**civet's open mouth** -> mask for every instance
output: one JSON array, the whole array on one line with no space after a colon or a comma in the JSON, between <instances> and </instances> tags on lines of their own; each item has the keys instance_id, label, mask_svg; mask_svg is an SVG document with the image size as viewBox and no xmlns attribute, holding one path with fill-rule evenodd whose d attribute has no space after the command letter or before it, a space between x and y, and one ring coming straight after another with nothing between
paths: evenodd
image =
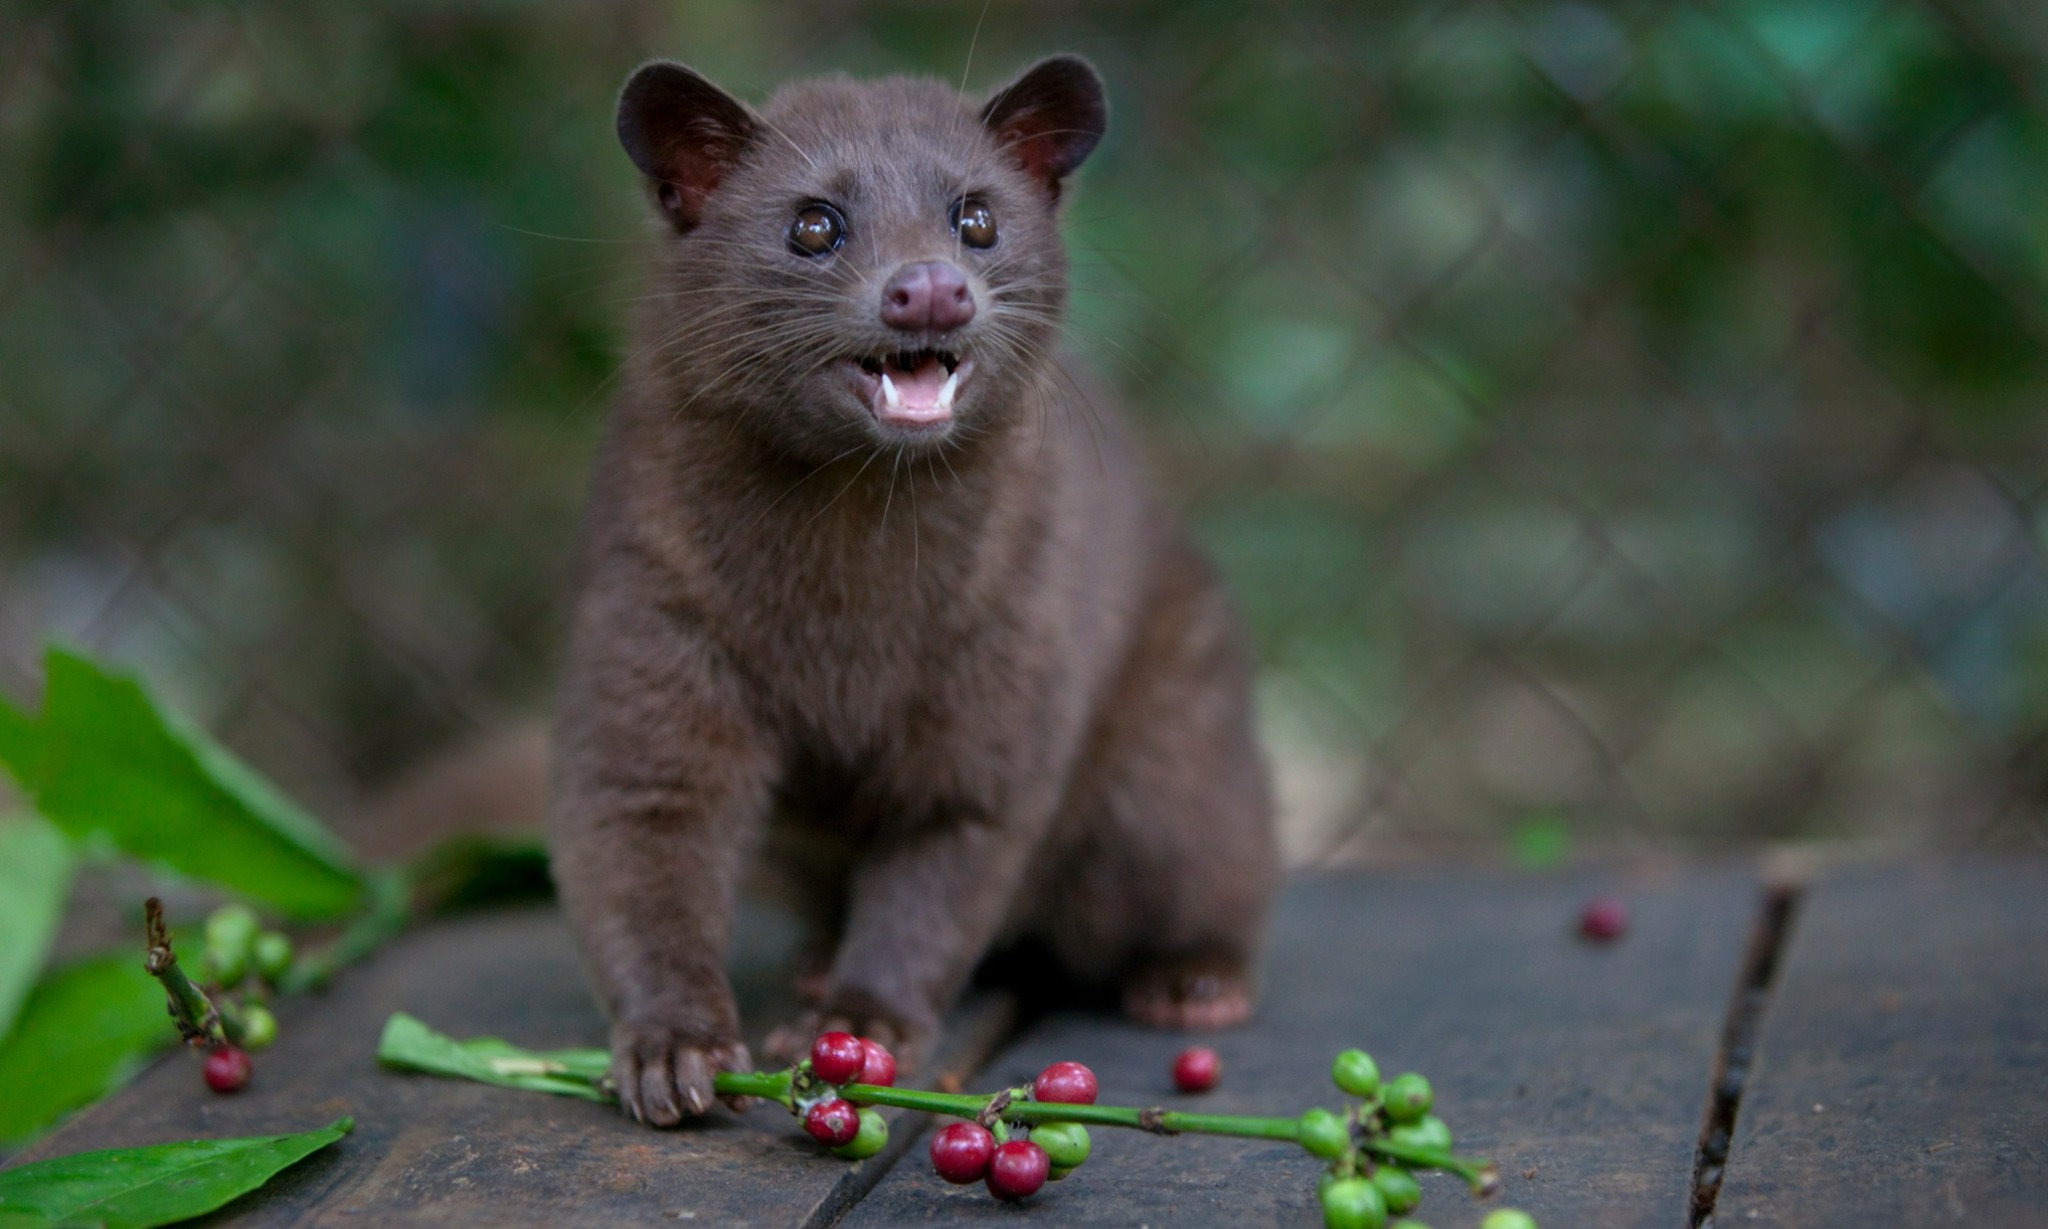
<instances>
[{"instance_id":1,"label":"civet's open mouth","mask_svg":"<svg viewBox=\"0 0 2048 1229\"><path fill-rule=\"evenodd\" d=\"M951 351L926 348L849 358L869 396L872 410L879 421L900 426L925 427L949 421L959 387L971 374L974 366Z\"/></svg>"}]
</instances>

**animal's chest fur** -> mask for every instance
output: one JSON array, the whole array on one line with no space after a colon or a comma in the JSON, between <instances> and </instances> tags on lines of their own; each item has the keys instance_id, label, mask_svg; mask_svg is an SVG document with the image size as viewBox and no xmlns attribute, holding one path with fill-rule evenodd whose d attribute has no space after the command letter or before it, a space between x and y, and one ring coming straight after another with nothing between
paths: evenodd
<instances>
[{"instance_id":1,"label":"animal's chest fur","mask_svg":"<svg viewBox=\"0 0 2048 1229\"><path fill-rule=\"evenodd\" d=\"M1042 555L956 509L930 506L940 491L928 491L919 509L899 499L886 518L768 517L746 548L749 554L719 575L718 632L787 736L826 757L880 771L950 775L964 759L1004 759L999 742L1026 736L1065 651L1029 581ZM991 555L1001 556L1014 585L998 585L990 569Z\"/></svg>"}]
</instances>

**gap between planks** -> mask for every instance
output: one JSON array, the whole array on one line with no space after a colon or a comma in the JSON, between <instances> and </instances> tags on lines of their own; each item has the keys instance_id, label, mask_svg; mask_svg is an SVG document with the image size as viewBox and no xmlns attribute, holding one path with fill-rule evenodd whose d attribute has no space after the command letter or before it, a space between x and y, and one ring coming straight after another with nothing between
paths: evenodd
<instances>
[{"instance_id":1,"label":"gap between planks","mask_svg":"<svg viewBox=\"0 0 2048 1229\"><path fill-rule=\"evenodd\" d=\"M1754 1059L1757 1033L1773 992L1777 973L1790 933L1804 885L1788 884L1767 887L1760 903L1759 914L1729 1008L1711 1076L1705 1116L1695 1154L1688 1224L1689 1229L1711 1229L1713 1215L1730 1151L1742 1098Z\"/></svg>"}]
</instances>

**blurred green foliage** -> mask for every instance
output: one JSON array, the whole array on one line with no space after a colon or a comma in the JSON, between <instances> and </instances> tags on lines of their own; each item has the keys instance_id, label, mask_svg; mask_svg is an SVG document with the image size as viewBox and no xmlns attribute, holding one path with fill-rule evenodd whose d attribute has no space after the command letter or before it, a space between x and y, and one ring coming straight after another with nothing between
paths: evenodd
<instances>
[{"instance_id":1,"label":"blurred green foliage","mask_svg":"<svg viewBox=\"0 0 2048 1229\"><path fill-rule=\"evenodd\" d=\"M1071 209L1079 349L1122 386L1174 492L1237 585L1266 657L1268 704L1301 852L1327 850L1362 823L1376 838L1497 838L1530 813L1565 815L1578 835L1706 845L1770 836L2039 840L2048 690L2041 506L2048 289L2046 19L2017 4L1791 0L1703 3L989 5L918 3L149 3L14 5L0 110L0 673L28 674L33 645L54 630L129 659L300 796L337 805L435 745L544 700L582 471L636 281L640 191L609 133L614 88L639 58L673 54L752 98L809 71L928 72L987 91L1033 56L1064 47L1094 57L1112 84L1113 126Z\"/></svg>"},{"instance_id":2,"label":"blurred green foliage","mask_svg":"<svg viewBox=\"0 0 2048 1229\"><path fill-rule=\"evenodd\" d=\"M0 906L0 1040L5 1038L40 971L59 926L74 870L74 859L69 845L55 828L31 816L0 816L0 899L6 902Z\"/></svg>"},{"instance_id":3,"label":"blurred green foliage","mask_svg":"<svg viewBox=\"0 0 2048 1229\"><path fill-rule=\"evenodd\" d=\"M0 719L19 733L0 743L0 765L49 825L82 848L116 850L172 873L227 888L297 919L334 920L366 904L366 881L349 850L315 819L221 747L156 706L134 679L107 672L92 660L55 648L45 656L43 710L31 719L0 697ZM10 900L4 912L11 913L24 902Z\"/></svg>"},{"instance_id":4,"label":"blurred green foliage","mask_svg":"<svg viewBox=\"0 0 2048 1229\"><path fill-rule=\"evenodd\" d=\"M13 1089L0 1103L0 1148L19 1143L62 1115L116 1087L176 1034L163 1010L165 990L130 949L44 968L68 906L75 868L96 863L103 874L117 857L133 859L159 881L207 884L241 894L291 918L330 921L368 909L336 946L388 918L377 889L395 880L364 877L350 852L331 832L211 739L157 706L136 682L79 655L53 648L45 657L42 705L32 714L0 697L0 769L39 814L0 817L0 1085ZM455 886L489 890L450 865L440 875ZM244 949L260 924L257 913L240 903L248 922ZM185 951L195 970L208 964L190 944ZM243 973L218 975L231 986ZM389 936L383 926L369 942Z\"/></svg>"},{"instance_id":5,"label":"blurred green foliage","mask_svg":"<svg viewBox=\"0 0 2048 1229\"><path fill-rule=\"evenodd\" d=\"M51 970L30 993L15 1027L0 1044L0 1076L9 1079L10 1094L0 1105L0 1145L18 1144L48 1126L58 1116L91 1102L127 1081L154 1054L176 1040L178 1034L164 1010L164 990L142 967L132 951L74 961Z\"/></svg>"}]
</instances>

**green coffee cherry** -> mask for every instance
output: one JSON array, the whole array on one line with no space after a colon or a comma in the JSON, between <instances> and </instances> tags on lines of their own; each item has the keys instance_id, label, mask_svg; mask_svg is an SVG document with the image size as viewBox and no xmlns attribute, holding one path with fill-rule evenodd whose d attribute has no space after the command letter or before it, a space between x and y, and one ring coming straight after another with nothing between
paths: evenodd
<instances>
[{"instance_id":1,"label":"green coffee cherry","mask_svg":"<svg viewBox=\"0 0 2048 1229\"><path fill-rule=\"evenodd\" d=\"M252 960L256 973L266 982L272 985L280 983L289 971L294 955L292 942L286 935L275 931L259 934L252 943Z\"/></svg>"},{"instance_id":2,"label":"green coffee cherry","mask_svg":"<svg viewBox=\"0 0 2048 1229\"><path fill-rule=\"evenodd\" d=\"M205 921L205 934L208 944L241 946L253 941L261 927L260 917L251 907L240 903L231 903L218 907Z\"/></svg>"},{"instance_id":3,"label":"green coffee cherry","mask_svg":"<svg viewBox=\"0 0 2048 1229\"><path fill-rule=\"evenodd\" d=\"M205 954L202 964L206 975L205 980L223 989L231 989L238 986L245 980L248 970L246 959L237 957L234 953L210 950Z\"/></svg>"},{"instance_id":4,"label":"green coffee cherry","mask_svg":"<svg viewBox=\"0 0 2048 1229\"><path fill-rule=\"evenodd\" d=\"M1481 1229L1537 1229L1537 1222L1527 1213L1517 1209L1503 1208L1489 1213L1481 1222Z\"/></svg>"},{"instance_id":5,"label":"green coffee cherry","mask_svg":"<svg viewBox=\"0 0 2048 1229\"><path fill-rule=\"evenodd\" d=\"M858 1130L853 1140L832 1150L835 1155L851 1160L863 1160L878 1154L887 1144L889 1131L887 1123L879 1113L872 1109L863 1108L859 1112Z\"/></svg>"},{"instance_id":6,"label":"green coffee cherry","mask_svg":"<svg viewBox=\"0 0 2048 1229\"><path fill-rule=\"evenodd\" d=\"M1433 1106L1433 1090L1427 1079L1419 1074L1411 1072L1400 1075L1386 1085L1383 1094L1383 1102L1388 1117L1395 1122L1412 1122L1421 1118Z\"/></svg>"},{"instance_id":7,"label":"green coffee cherry","mask_svg":"<svg viewBox=\"0 0 2048 1229\"><path fill-rule=\"evenodd\" d=\"M1314 1155L1327 1160L1341 1156L1350 1145L1349 1127L1343 1118L1325 1108L1312 1108L1302 1114L1298 1122L1298 1138L1303 1147Z\"/></svg>"},{"instance_id":8,"label":"green coffee cherry","mask_svg":"<svg viewBox=\"0 0 2048 1229\"><path fill-rule=\"evenodd\" d=\"M1339 1089L1349 1095L1362 1098L1369 1097L1380 1089L1380 1076L1376 1063L1366 1052L1355 1048L1341 1051L1334 1060L1331 1073L1333 1081Z\"/></svg>"},{"instance_id":9,"label":"green coffee cherry","mask_svg":"<svg viewBox=\"0 0 2048 1229\"><path fill-rule=\"evenodd\" d=\"M1420 1121L1396 1126L1388 1132L1388 1140L1398 1144L1448 1153L1452 1147L1452 1135L1446 1123L1435 1115L1425 1115Z\"/></svg>"},{"instance_id":10,"label":"green coffee cherry","mask_svg":"<svg viewBox=\"0 0 2048 1229\"><path fill-rule=\"evenodd\" d=\"M215 910L206 920L205 929L207 969L222 987L232 987L247 975L254 941L260 927L260 920L254 910L235 902Z\"/></svg>"},{"instance_id":11,"label":"green coffee cherry","mask_svg":"<svg viewBox=\"0 0 2048 1229\"><path fill-rule=\"evenodd\" d=\"M1326 1229L1383 1229L1387 1218L1387 1209L1380 1193L1368 1180L1353 1177L1338 1180L1323 1191L1320 1200Z\"/></svg>"},{"instance_id":12,"label":"green coffee cherry","mask_svg":"<svg viewBox=\"0 0 2048 1229\"><path fill-rule=\"evenodd\" d=\"M240 1015L243 1047L252 1053L266 1049L275 1042L278 1030L277 1022L272 1012L261 1004L247 1003L241 1007Z\"/></svg>"},{"instance_id":13,"label":"green coffee cherry","mask_svg":"<svg viewBox=\"0 0 2048 1229\"><path fill-rule=\"evenodd\" d=\"M1374 1173L1371 1180L1382 1196L1389 1212L1397 1215L1411 1210L1419 1204L1422 1194L1419 1183L1409 1172L1391 1164L1382 1164Z\"/></svg>"},{"instance_id":14,"label":"green coffee cherry","mask_svg":"<svg viewBox=\"0 0 2048 1229\"><path fill-rule=\"evenodd\" d=\"M1079 1166L1087 1160L1091 1150L1091 1140L1084 1125L1072 1123L1048 1123L1031 1128L1029 1139L1044 1150L1053 1168L1070 1170Z\"/></svg>"},{"instance_id":15,"label":"green coffee cherry","mask_svg":"<svg viewBox=\"0 0 2048 1229\"><path fill-rule=\"evenodd\" d=\"M1420 1222L1408 1219L1401 1219L1390 1224L1387 1229L1430 1229L1430 1227Z\"/></svg>"},{"instance_id":16,"label":"green coffee cherry","mask_svg":"<svg viewBox=\"0 0 2048 1229\"><path fill-rule=\"evenodd\" d=\"M1048 1168L1048 1181L1055 1181L1063 1180L1073 1172L1075 1167L1063 1167L1053 1166Z\"/></svg>"}]
</instances>

